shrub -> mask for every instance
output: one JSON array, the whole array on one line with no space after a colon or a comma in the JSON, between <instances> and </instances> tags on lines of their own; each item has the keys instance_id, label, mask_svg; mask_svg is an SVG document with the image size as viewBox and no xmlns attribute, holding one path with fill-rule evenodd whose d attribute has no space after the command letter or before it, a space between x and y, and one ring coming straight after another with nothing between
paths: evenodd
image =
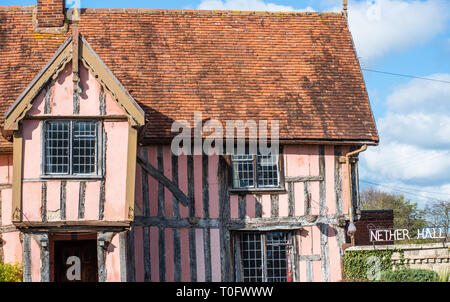
<instances>
[{"instance_id":1,"label":"shrub","mask_svg":"<svg viewBox=\"0 0 450 302\"><path fill-rule=\"evenodd\" d=\"M1 263L0 261L0 282L22 282L23 280L22 264L15 264Z\"/></svg>"},{"instance_id":2,"label":"shrub","mask_svg":"<svg viewBox=\"0 0 450 302\"><path fill-rule=\"evenodd\" d=\"M438 280L438 274L434 271L430 270L418 269L413 269L403 268L398 270L392 271L382 271L381 273L380 282L434 282Z\"/></svg>"},{"instance_id":3,"label":"shrub","mask_svg":"<svg viewBox=\"0 0 450 302\"><path fill-rule=\"evenodd\" d=\"M405 265L402 263L394 264L391 258L395 252L400 254L401 259L403 259L403 251L396 249L392 249L390 250L371 250L349 251L346 252L344 258L344 269L345 279L348 281L369 281L368 273L375 273L377 270L382 271L386 271L391 270L395 268L400 268ZM372 261L375 256L378 260L377 267L374 267L374 262Z\"/></svg>"}]
</instances>

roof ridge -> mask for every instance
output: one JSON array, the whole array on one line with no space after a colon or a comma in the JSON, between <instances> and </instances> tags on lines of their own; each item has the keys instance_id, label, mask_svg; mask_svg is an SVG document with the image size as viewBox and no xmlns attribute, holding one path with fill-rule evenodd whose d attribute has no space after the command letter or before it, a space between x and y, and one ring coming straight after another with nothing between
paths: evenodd
<instances>
[{"instance_id":1,"label":"roof ridge","mask_svg":"<svg viewBox=\"0 0 450 302\"><path fill-rule=\"evenodd\" d=\"M240 14L244 15L248 14L253 15L342 15L344 12L322 12L300 11L257 11L235 10L203 10L181 9L153 9L131 8L84 8L81 10L88 11L104 11L122 13L126 12L145 13L175 14L212 14L210 15L219 14Z\"/></svg>"},{"instance_id":2,"label":"roof ridge","mask_svg":"<svg viewBox=\"0 0 450 302\"><path fill-rule=\"evenodd\" d=\"M343 12L332 12L298 11L261 11L231 10L210 10L176 9L155 9L133 8L82 8L81 11L96 12L127 13L167 14L200 14L219 15L223 14L236 15L319 15L343 15ZM26 10L33 9L37 5L29 5L27 6L0 6L0 11L5 11Z\"/></svg>"},{"instance_id":3,"label":"roof ridge","mask_svg":"<svg viewBox=\"0 0 450 302\"><path fill-rule=\"evenodd\" d=\"M28 5L24 6L0 6L0 10L4 11L8 11L23 10L27 10L32 9L36 6L34 5Z\"/></svg>"}]
</instances>

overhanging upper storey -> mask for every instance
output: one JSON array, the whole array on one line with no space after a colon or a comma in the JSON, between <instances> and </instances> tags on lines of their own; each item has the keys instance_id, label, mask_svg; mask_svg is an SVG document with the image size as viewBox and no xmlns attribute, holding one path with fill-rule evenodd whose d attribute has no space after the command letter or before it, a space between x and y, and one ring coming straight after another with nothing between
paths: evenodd
<instances>
[{"instance_id":1,"label":"overhanging upper storey","mask_svg":"<svg viewBox=\"0 0 450 302\"><path fill-rule=\"evenodd\" d=\"M132 126L137 127L143 126L145 122L145 116L144 112L120 82L103 62L85 39L80 35L77 37L80 41L75 41L72 37L68 37L51 59L35 77L27 87L5 113L5 118L3 130L6 136L12 136L12 131L19 130L19 124L31 108L32 104L36 97L49 82L56 79L60 73L69 62L78 64L75 60L81 61L86 68L93 74L104 90L110 93L112 97L118 104L128 118ZM74 104L74 113L76 110L76 104ZM73 101L76 102L76 96Z\"/></svg>"},{"instance_id":2,"label":"overhanging upper storey","mask_svg":"<svg viewBox=\"0 0 450 302\"><path fill-rule=\"evenodd\" d=\"M26 216L29 221L70 221L87 220L132 221L134 214L134 200L137 136L138 131L145 124L145 116L144 112L84 38L79 34L75 24L72 36L68 37L44 67L34 78L5 114L3 134L13 140L12 219L13 223L21 223ZM85 188L87 194L81 193L87 204L98 204L99 209L89 213L98 212L98 216L71 215L70 207L74 208L78 202L75 192L82 192ZM39 207L45 209L46 198L41 200L37 198L42 194L32 194L37 186L43 186L43 192L47 192L47 184L49 185L48 198L52 200L51 192L59 190L61 198L60 208L40 211ZM89 180L89 186L84 182ZM78 185L80 189L73 189Z\"/></svg>"}]
</instances>

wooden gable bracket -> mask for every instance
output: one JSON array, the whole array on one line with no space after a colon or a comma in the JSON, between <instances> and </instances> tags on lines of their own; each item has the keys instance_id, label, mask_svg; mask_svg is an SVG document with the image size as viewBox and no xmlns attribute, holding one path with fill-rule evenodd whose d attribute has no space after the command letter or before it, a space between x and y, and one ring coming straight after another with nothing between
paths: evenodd
<instances>
[{"instance_id":1,"label":"wooden gable bracket","mask_svg":"<svg viewBox=\"0 0 450 302\"><path fill-rule=\"evenodd\" d=\"M68 62L72 59L72 37L69 37L61 46L50 60L44 67L35 77L27 87L5 113L5 117L4 124L2 128L4 135L11 137L13 133L11 132L19 130L19 123L25 116L27 112L31 109L33 101L43 88L45 88L49 81L54 80L64 68Z\"/></svg>"}]
</instances>

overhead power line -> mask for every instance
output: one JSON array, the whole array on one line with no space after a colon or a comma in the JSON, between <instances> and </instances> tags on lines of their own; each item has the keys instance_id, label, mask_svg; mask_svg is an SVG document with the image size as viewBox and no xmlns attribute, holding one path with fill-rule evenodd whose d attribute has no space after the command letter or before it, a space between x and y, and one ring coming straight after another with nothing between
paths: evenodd
<instances>
[{"instance_id":1,"label":"overhead power line","mask_svg":"<svg viewBox=\"0 0 450 302\"><path fill-rule=\"evenodd\" d=\"M401 189L402 187L386 185L368 181L363 180L359 180L362 182L387 188L391 189L392 191L399 192L410 195L431 200L440 201L444 200L442 199L438 198L434 198L429 196L418 195L420 194L417 193L420 192L428 194L437 194L450 195L449 193L423 191L421 190L409 188L407 189ZM417 192L413 192L409 190L414 190L419 191Z\"/></svg>"},{"instance_id":2,"label":"overhead power line","mask_svg":"<svg viewBox=\"0 0 450 302\"><path fill-rule=\"evenodd\" d=\"M405 77L418 79L431 81L445 83L450 84L450 81L441 80L429 78L421 77L410 75L394 73L382 71L370 69L365 68L361 68L362 70L371 72L385 74L389 75Z\"/></svg>"},{"instance_id":3,"label":"overhead power line","mask_svg":"<svg viewBox=\"0 0 450 302\"><path fill-rule=\"evenodd\" d=\"M394 188L398 188L407 190L411 190L419 192L434 194L449 195L450 197L450 193L440 192L436 192L428 191L416 188L410 187L400 186L388 185L384 185L377 183L372 182L364 180L359 180L362 182L368 183L376 185L393 187Z\"/></svg>"}]
</instances>

